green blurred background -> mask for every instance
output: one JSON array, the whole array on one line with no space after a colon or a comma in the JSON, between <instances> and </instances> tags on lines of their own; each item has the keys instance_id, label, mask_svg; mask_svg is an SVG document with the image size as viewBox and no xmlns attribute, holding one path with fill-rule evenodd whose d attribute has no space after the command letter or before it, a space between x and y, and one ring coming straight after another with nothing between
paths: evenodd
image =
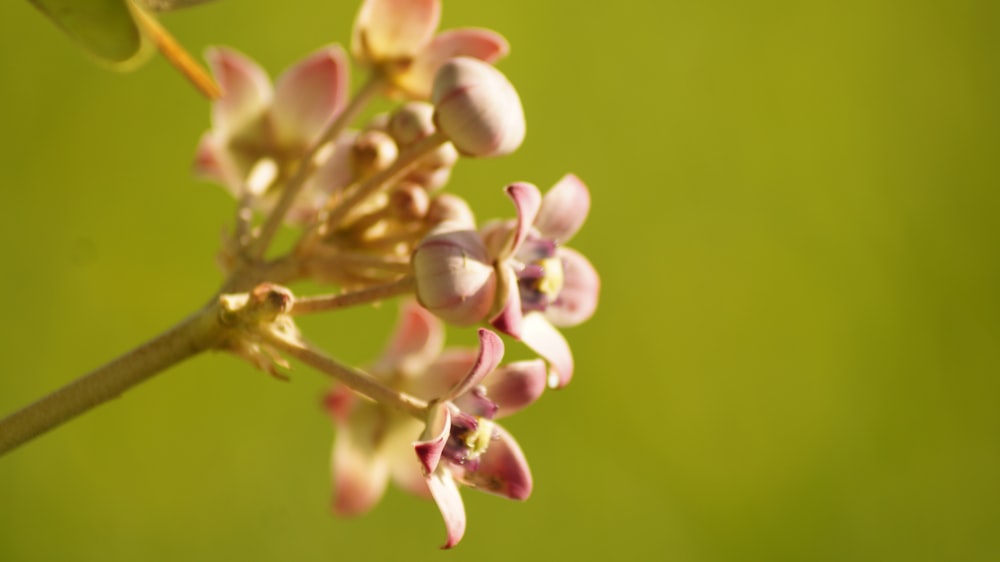
<instances>
[{"instance_id":1,"label":"green blurred background","mask_svg":"<svg viewBox=\"0 0 1000 562\"><path fill-rule=\"evenodd\" d=\"M1000 111L1000 4L992 0L945 2L902 1L612 2L508 0L504 2L445 2L443 26L484 25L505 33L514 48L501 67L519 87L530 123L527 143L509 159L461 163L452 184L485 217L512 214L500 187L517 179L547 187L571 170L590 184L595 202L588 224L573 243L599 267L604 285L600 309L591 323L567 331L579 364L574 384L507 422L530 458L537 487L525 505L465 492L470 530L456 552L439 553L445 532L433 505L392 490L370 516L340 521L329 514L328 460L332 429L317 405L327 381L302 367L284 384L224 355L199 356L0 460L0 560L490 560L599 559L699 561L826 560L984 561L1000 559L1000 262ZM0 4L0 100L4 114L0 147L6 215L0 226L5 257L0 414L12 411L166 328L209 297L221 279L212 259L233 204L222 189L190 179L190 163L198 136L208 125L208 105L160 58L131 75L101 70L26 2ZM224 0L163 17L163 22L195 53L211 43L232 45L258 59L272 74L326 42L347 41L357 2ZM396 313L387 307L341 313L308 324L309 335L345 360L362 363L377 354Z\"/></svg>"}]
</instances>

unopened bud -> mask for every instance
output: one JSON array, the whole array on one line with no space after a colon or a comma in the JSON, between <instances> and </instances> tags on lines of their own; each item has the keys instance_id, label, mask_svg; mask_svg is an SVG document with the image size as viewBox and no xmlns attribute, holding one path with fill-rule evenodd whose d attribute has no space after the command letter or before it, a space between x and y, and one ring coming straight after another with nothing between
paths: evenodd
<instances>
[{"instance_id":1,"label":"unopened bud","mask_svg":"<svg viewBox=\"0 0 1000 562\"><path fill-rule=\"evenodd\" d=\"M443 64L435 76L432 99L435 105L435 123L462 154L477 157L490 157L506 155L517 149L523 141L525 133L525 122L522 105L515 89L505 76L491 65L476 59L465 57L457 57Z\"/></svg>"},{"instance_id":2,"label":"unopened bud","mask_svg":"<svg viewBox=\"0 0 1000 562\"><path fill-rule=\"evenodd\" d=\"M393 113L388 121L386 129L400 147L405 148L430 135L436 130L433 121L434 108L430 103L415 101L404 104Z\"/></svg>"},{"instance_id":3,"label":"unopened bud","mask_svg":"<svg viewBox=\"0 0 1000 562\"><path fill-rule=\"evenodd\" d=\"M352 162L354 167L355 177L363 177L386 168L398 157L398 149L394 141L387 133L376 130L367 130L357 135L352 148Z\"/></svg>"},{"instance_id":4,"label":"unopened bud","mask_svg":"<svg viewBox=\"0 0 1000 562\"><path fill-rule=\"evenodd\" d=\"M421 305L447 322L457 325L472 325L484 320L493 306L496 295L497 284L493 266L488 261L488 257L476 232L471 230L434 232L420 242L412 256L412 263L416 281L416 294Z\"/></svg>"},{"instance_id":5,"label":"unopened bud","mask_svg":"<svg viewBox=\"0 0 1000 562\"><path fill-rule=\"evenodd\" d=\"M463 226L461 228L475 229L475 219L470 207L461 197L451 194L446 193L437 196L432 200L425 219L431 227L447 222Z\"/></svg>"},{"instance_id":6,"label":"unopened bud","mask_svg":"<svg viewBox=\"0 0 1000 562\"><path fill-rule=\"evenodd\" d=\"M429 198L425 189L417 184L407 182L399 185L390 193L388 206L393 216L402 220L418 220L422 218L427 214L430 204Z\"/></svg>"}]
</instances>

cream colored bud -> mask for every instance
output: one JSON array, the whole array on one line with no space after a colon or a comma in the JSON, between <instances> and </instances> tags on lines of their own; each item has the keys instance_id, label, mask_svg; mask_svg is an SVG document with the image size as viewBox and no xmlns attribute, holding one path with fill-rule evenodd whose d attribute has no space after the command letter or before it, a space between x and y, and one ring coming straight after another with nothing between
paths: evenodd
<instances>
[{"instance_id":1,"label":"cream colored bud","mask_svg":"<svg viewBox=\"0 0 1000 562\"><path fill-rule=\"evenodd\" d=\"M429 208L425 218L426 222L431 226L435 226L448 222L459 225L463 228L471 229L475 229L475 219L472 211L468 204L462 198L452 194L445 193L437 196L431 200Z\"/></svg>"},{"instance_id":2,"label":"cream colored bud","mask_svg":"<svg viewBox=\"0 0 1000 562\"><path fill-rule=\"evenodd\" d=\"M491 65L477 59L458 56L442 65L435 77L431 101L435 104L435 123L463 155L478 157L493 157L509 154L519 147L525 136L525 122L522 105L515 89L505 76Z\"/></svg>"},{"instance_id":3,"label":"cream colored bud","mask_svg":"<svg viewBox=\"0 0 1000 562\"><path fill-rule=\"evenodd\" d=\"M398 157L398 149L394 141L387 133L376 130L367 130L357 135L352 148L352 161L356 177L363 177L386 168Z\"/></svg>"},{"instance_id":4,"label":"cream colored bud","mask_svg":"<svg viewBox=\"0 0 1000 562\"><path fill-rule=\"evenodd\" d=\"M434 107L427 102L413 101L405 104L392 113L388 121L386 129L400 147L405 148L432 134L436 130L433 121Z\"/></svg>"}]
</instances>

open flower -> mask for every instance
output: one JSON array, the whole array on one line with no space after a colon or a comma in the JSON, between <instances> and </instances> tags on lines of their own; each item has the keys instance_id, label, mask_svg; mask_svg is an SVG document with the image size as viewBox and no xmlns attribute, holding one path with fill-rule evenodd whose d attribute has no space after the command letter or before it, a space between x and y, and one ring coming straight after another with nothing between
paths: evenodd
<instances>
[{"instance_id":1,"label":"open flower","mask_svg":"<svg viewBox=\"0 0 1000 562\"><path fill-rule=\"evenodd\" d=\"M346 56L340 46L330 46L316 52L294 65L281 75L273 86L264 70L252 60L233 50L222 48L210 49L206 55L213 73L224 93L212 106L212 128L201 137L194 168L201 177L220 183L238 198L251 196L256 209L264 210L273 205L275 190L283 185L327 125L344 106L348 81ZM300 199L300 204L289 215L292 219L304 220L317 199L317 194L306 189Z\"/></svg>"},{"instance_id":2,"label":"open flower","mask_svg":"<svg viewBox=\"0 0 1000 562\"><path fill-rule=\"evenodd\" d=\"M441 0L364 0L354 25L351 46L353 56L360 64L378 68L390 82L392 89L414 99L429 100L433 79L438 69L448 59L459 56L472 57L491 63L505 56L509 50L508 42L500 35L490 30L475 28L464 28L444 31L435 35L440 20Z\"/></svg>"},{"instance_id":3,"label":"open flower","mask_svg":"<svg viewBox=\"0 0 1000 562\"><path fill-rule=\"evenodd\" d=\"M498 337L484 329L479 350L461 349L442 350L444 336L441 321L413 302L404 305L396 332L381 358L368 371L382 383L437 404L432 410L436 413L446 405L457 421L448 426L458 428L481 424L495 428L496 434L481 429L479 434L483 439L477 465L462 462L459 449L448 449L448 475L432 481L426 478L413 454L413 443L425 429L422 422L356 396L344 387L338 385L327 397L326 405L338 427L333 451L334 511L340 515L359 515L371 509L381 498L390 479L411 493L441 497L439 479L450 479L449 493L457 481L490 492L522 500L530 490L530 478L520 450L504 431L489 420L516 412L536 400L544 390L545 368L541 360L515 362L496 369L503 349ZM452 503L441 509L449 523L449 544L461 537L452 522L460 519L464 530L464 511L458 512Z\"/></svg>"},{"instance_id":4,"label":"open flower","mask_svg":"<svg viewBox=\"0 0 1000 562\"><path fill-rule=\"evenodd\" d=\"M527 183L516 183L508 186L506 191L513 201L518 215L516 221L496 222L486 226L482 233L495 265L498 282L499 313L490 321L496 328L519 339L550 362L553 368L552 386L566 386L572 377L573 361L569 346L555 326L565 327L578 325L592 316L596 308L600 284L597 272L586 258L563 244L572 238L582 225L589 211L590 197L585 184L575 175L567 174L543 198L535 186Z\"/></svg>"},{"instance_id":5,"label":"open flower","mask_svg":"<svg viewBox=\"0 0 1000 562\"><path fill-rule=\"evenodd\" d=\"M581 227L589 211L590 199L586 186L575 175L564 176L543 198L535 186L527 183L514 183L505 190L514 202L518 215L515 220L495 221L476 231L468 224L444 225L427 236L417 247L412 257L418 300L435 314L456 325L467 325L489 320L494 327L522 341L549 362L552 368L549 384L555 387L566 386L572 377L574 366L569 345L556 327L576 326L591 317L597 306L600 282L597 272L586 258L564 245Z\"/></svg>"},{"instance_id":6,"label":"open flower","mask_svg":"<svg viewBox=\"0 0 1000 562\"><path fill-rule=\"evenodd\" d=\"M451 387L443 396L431 403L428 422L420 441L414 444L414 448L427 480L428 487L438 506L446 525L447 540L442 548L451 548L463 537L466 525L464 507L458 487L458 483L512 499L524 500L531 494L532 480L524 454L509 433L492 421L501 412L500 397L489 395L489 386L483 385L502 359L504 349L501 339L489 330L479 329L480 344L478 356L465 376ZM518 392L520 405L526 404L525 398L535 399L543 386L545 368L539 365L522 374L522 380L533 381L531 393Z\"/></svg>"}]
</instances>

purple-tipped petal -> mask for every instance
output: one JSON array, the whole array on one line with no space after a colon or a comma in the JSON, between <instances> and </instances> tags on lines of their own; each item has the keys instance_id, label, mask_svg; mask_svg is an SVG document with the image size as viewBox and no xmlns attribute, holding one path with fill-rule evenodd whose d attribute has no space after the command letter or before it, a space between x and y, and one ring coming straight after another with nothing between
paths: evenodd
<instances>
[{"instance_id":1,"label":"purple-tipped petal","mask_svg":"<svg viewBox=\"0 0 1000 562\"><path fill-rule=\"evenodd\" d=\"M514 362L499 368L484 381L488 397L496 403L499 407L495 417L500 418L513 414L537 400L543 393L546 386L547 374L547 369L543 359Z\"/></svg>"},{"instance_id":2,"label":"purple-tipped petal","mask_svg":"<svg viewBox=\"0 0 1000 562\"><path fill-rule=\"evenodd\" d=\"M207 49L206 57L213 74L222 91L222 96L213 103L212 110L213 129L219 131L226 135L237 133L251 121L258 118L271 101L273 93L269 78L262 68L248 58L234 50L219 47Z\"/></svg>"},{"instance_id":3,"label":"purple-tipped petal","mask_svg":"<svg viewBox=\"0 0 1000 562\"><path fill-rule=\"evenodd\" d=\"M375 373L400 373L415 376L423 372L437 357L444 345L444 328L440 320L428 311L413 301L407 301L401 306L399 319L392 339L371 371Z\"/></svg>"},{"instance_id":4,"label":"purple-tipped petal","mask_svg":"<svg viewBox=\"0 0 1000 562\"><path fill-rule=\"evenodd\" d=\"M481 327L478 331L479 341L479 347L477 359L464 379L451 389L443 400L449 400L463 395L478 384L488 375L494 371L504 356L504 346L502 340L494 333Z\"/></svg>"},{"instance_id":5,"label":"purple-tipped petal","mask_svg":"<svg viewBox=\"0 0 1000 562\"><path fill-rule=\"evenodd\" d=\"M519 339L522 332L523 314L519 288L516 275L511 267L504 265L497 265L498 279L497 302L502 304L500 311L496 316L491 319L491 324L500 331Z\"/></svg>"},{"instance_id":6,"label":"purple-tipped petal","mask_svg":"<svg viewBox=\"0 0 1000 562\"><path fill-rule=\"evenodd\" d=\"M544 196L537 216L534 221L534 226L543 237L563 244L573 237L583 224L589 212L590 204L590 194L585 184L575 174L567 174L551 189Z\"/></svg>"},{"instance_id":7,"label":"purple-tipped petal","mask_svg":"<svg viewBox=\"0 0 1000 562\"><path fill-rule=\"evenodd\" d=\"M539 313L531 313L524 317L522 336L521 340L530 348L537 353L549 363L551 371L548 382L548 386L559 388L566 386L572 378L574 367L573 357L569 346L562 334Z\"/></svg>"},{"instance_id":8,"label":"purple-tipped petal","mask_svg":"<svg viewBox=\"0 0 1000 562\"><path fill-rule=\"evenodd\" d=\"M430 99L434 77L441 66L449 59L460 56L475 58L491 64L507 55L509 51L509 44L503 36L491 30L475 28L462 28L442 32L433 38L426 48L421 51L407 70L394 78L395 85L417 99Z\"/></svg>"},{"instance_id":9,"label":"purple-tipped petal","mask_svg":"<svg viewBox=\"0 0 1000 562\"><path fill-rule=\"evenodd\" d=\"M447 541L441 548L448 549L456 545L464 535L466 524L466 519L463 502L457 486L452 475L448 470L442 469L430 475L427 480L430 491L441 513L446 526L447 536Z\"/></svg>"},{"instance_id":10,"label":"purple-tipped petal","mask_svg":"<svg viewBox=\"0 0 1000 562\"><path fill-rule=\"evenodd\" d=\"M475 324L485 319L493 305L496 291L496 281L494 269L488 261L485 250L476 232L467 230L460 230L431 234L418 245L411 259L416 279L416 291L419 302L426 308L449 323L462 326Z\"/></svg>"},{"instance_id":11,"label":"purple-tipped petal","mask_svg":"<svg viewBox=\"0 0 1000 562\"><path fill-rule=\"evenodd\" d=\"M563 285L556 300L544 312L545 317L555 326L575 326L589 319L594 313L598 302L600 287L600 280L597 272L590 262L582 255L569 248L558 248L557 257L561 260L563 271Z\"/></svg>"},{"instance_id":12,"label":"purple-tipped petal","mask_svg":"<svg viewBox=\"0 0 1000 562\"><path fill-rule=\"evenodd\" d=\"M500 426L495 426L496 436L485 453L479 459L479 466L475 471L466 471L462 477L465 482L479 490L517 500L526 500L532 492L532 477L525 456L513 437Z\"/></svg>"},{"instance_id":13,"label":"purple-tipped petal","mask_svg":"<svg viewBox=\"0 0 1000 562\"><path fill-rule=\"evenodd\" d=\"M441 5L440 0L365 0L360 9L353 28L351 48L354 55L360 62L377 64L399 59L412 58L429 43L440 22Z\"/></svg>"},{"instance_id":14,"label":"purple-tipped petal","mask_svg":"<svg viewBox=\"0 0 1000 562\"><path fill-rule=\"evenodd\" d=\"M314 53L287 70L278 80L275 87L275 98L272 113L277 136L283 143L302 146L311 142L317 137L334 115L342 109L347 97L348 76L346 55L341 47L334 45Z\"/></svg>"},{"instance_id":15,"label":"purple-tipped petal","mask_svg":"<svg viewBox=\"0 0 1000 562\"><path fill-rule=\"evenodd\" d=\"M386 463L373 447L373 441L370 434L374 429L372 417L364 419L352 419L352 424L339 426L335 442L331 461L334 490L333 509L336 514L342 516L356 516L369 511L383 496L388 480L388 468Z\"/></svg>"},{"instance_id":16,"label":"purple-tipped petal","mask_svg":"<svg viewBox=\"0 0 1000 562\"><path fill-rule=\"evenodd\" d=\"M535 185L525 182L518 182L507 186L505 191L514 203L517 213L517 222L515 230L510 233L510 237L505 248L497 259L503 260L515 254L527 236L538 213L542 202L542 196Z\"/></svg>"},{"instance_id":17,"label":"purple-tipped petal","mask_svg":"<svg viewBox=\"0 0 1000 562\"><path fill-rule=\"evenodd\" d=\"M425 474L430 474L435 471L440 461L442 453L447 442L451 426L451 412L447 406L440 405L433 408L429 415L427 425L419 441L415 442L413 446L421 466Z\"/></svg>"}]
</instances>

